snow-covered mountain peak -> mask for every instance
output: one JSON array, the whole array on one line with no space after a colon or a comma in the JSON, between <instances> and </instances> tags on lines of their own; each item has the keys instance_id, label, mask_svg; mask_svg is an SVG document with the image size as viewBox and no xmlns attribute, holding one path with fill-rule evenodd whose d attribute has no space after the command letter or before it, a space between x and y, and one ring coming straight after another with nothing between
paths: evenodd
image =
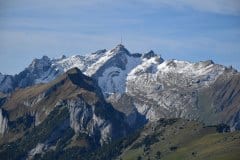
<instances>
[{"instance_id":1,"label":"snow-covered mountain peak","mask_svg":"<svg viewBox=\"0 0 240 160\"><path fill-rule=\"evenodd\" d=\"M106 49L100 49L102 50L98 50L95 52L91 53L91 55L101 55L107 51Z\"/></svg>"},{"instance_id":2,"label":"snow-covered mountain peak","mask_svg":"<svg viewBox=\"0 0 240 160\"><path fill-rule=\"evenodd\" d=\"M210 60L206 61L203 61L195 63L190 62L186 61L174 60L169 60L165 61L157 67L160 72L173 72L181 74L192 75L192 76L194 75L198 76L204 74L206 74L210 72L216 72L223 73L221 72L225 70L225 67L220 65L214 64L214 62Z\"/></svg>"},{"instance_id":3,"label":"snow-covered mountain peak","mask_svg":"<svg viewBox=\"0 0 240 160\"><path fill-rule=\"evenodd\" d=\"M68 58L67 57L66 55L62 55L61 58L62 59Z\"/></svg>"},{"instance_id":4,"label":"snow-covered mountain peak","mask_svg":"<svg viewBox=\"0 0 240 160\"><path fill-rule=\"evenodd\" d=\"M52 65L53 66L57 68L61 71L65 72L70 69L76 67L82 70L83 70L85 66L84 63L84 57L79 55L74 55L72 56L63 58L59 60L54 61Z\"/></svg>"},{"instance_id":5,"label":"snow-covered mountain peak","mask_svg":"<svg viewBox=\"0 0 240 160\"><path fill-rule=\"evenodd\" d=\"M46 70L51 64L51 60L48 56L44 56L40 59L34 59L31 64L30 64L28 68L32 71L39 70Z\"/></svg>"},{"instance_id":6,"label":"snow-covered mountain peak","mask_svg":"<svg viewBox=\"0 0 240 160\"><path fill-rule=\"evenodd\" d=\"M197 88L206 86L213 83L219 76L223 74L226 69L224 66L215 64L211 61L207 61L195 63L193 63L186 61L172 60L160 61L159 58L161 57L153 57L149 59L144 58L141 64L136 67L128 74L127 81L131 88L137 88L141 86L146 83L149 83L149 86L156 87L159 85L167 87L192 87Z\"/></svg>"},{"instance_id":7,"label":"snow-covered mountain peak","mask_svg":"<svg viewBox=\"0 0 240 160\"><path fill-rule=\"evenodd\" d=\"M43 58L37 58L33 59L32 64L31 62L30 66L34 66L34 64L38 63L42 63L50 61L50 58L49 57L44 55L44 56L41 57Z\"/></svg>"},{"instance_id":8,"label":"snow-covered mountain peak","mask_svg":"<svg viewBox=\"0 0 240 160\"><path fill-rule=\"evenodd\" d=\"M109 67L109 66L113 67L117 67L123 69L125 69L125 65L127 64L127 56L130 56L130 54L128 50L121 44L119 44L113 49L108 51L104 50L106 52L100 52L101 54L102 55L97 58L100 58L88 68L85 73L86 74L90 76L93 76L97 74L103 74L99 72L103 72L100 70L104 70L104 69ZM100 54L92 54L89 56L95 56Z\"/></svg>"},{"instance_id":9,"label":"snow-covered mountain peak","mask_svg":"<svg viewBox=\"0 0 240 160\"><path fill-rule=\"evenodd\" d=\"M115 48L110 51L111 53L116 54L124 54L124 53L128 55L130 55L130 52L126 49L124 45L120 44L118 44Z\"/></svg>"},{"instance_id":10,"label":"snow-covered mountain peak","mask_svg":"<svg viewBox=\"0 0 240 160\"><path fill-rule=\"evenodd\" d=\"M104 93L124 93L125 91L127 81L131 81L136 82L136 79L144 80L144 77L151 75L149 78L160 78L165 81L179 81L179 76L183 79L187 79L190 81L194 81L212 82L226 70L232 71L234 69L215 64L212 60L194 63L176 60L168 60L164 61L162 57L151 50L149 52L141 54L137 53L132 54L126 49L124 45L120 44L110 50L102 49L84 56L76 55L68 57L64 55L60 58L54 59L50 59L49 57L45 56L39 59L34 59L32 63L22 72L14 76L12 76L0 75L0 84L5 87L0 87L0 91L8 92L17 87L24 87L40 83L46 83L54 79L68 70L75 67L79 68L83 73L98 80L99 85ZM13 87L9 86L14 83ZM174 80L175 77L178 80ZM183 80L182 80L184 82L188 82Z\"/></svg>"},{"instance_id":11,"label":"snow-covered mountain peak","mask_svg":"<svg viewBox=\"0 0 240 160\"><path fill-rule=\"evenodd\" d=\"M117 49L122 50L126 49L124 45L123 44L119 44L114 48Z\"/></svg>"},{"instance_id":12,"label":"snow-covered mountain peak","mask_svg":"<svg viewBox=\"0 0 240 160\"><path fill-rule=\"evenodd\" d=\"M102 50L97 50L97 51L90 54L85 55L85 59L87 62L87 64L88 66L94 63L98 60L100 59L98 58L100 58L106 54L107 50L105 49L100 49Z\"/></svg>"},{"instance_id":13,"label":"snow-covered mountain peak","mask_svg":"<svg viewBox=\"0 0 240 160\"><path fill-rule=\"evenodd\" d=\"M153 57L155 57L159 55L155 54L153 50L151 50L148 52L143 54L142 56L143 60L144 58L149 59Z\"/></svg>"},{"instance_id":14,"label":"snow-covered mountain peak","mask_svg":"<svg viewBox=\"0 0 240 160\"><path fill-rule=\"evenodd\" d=\"M125 91L126 85L125 87L127 74L134 68L141 63L141 55L139 54L132 54L121 44L119 44L113 49L106 52L94 63L86 70L85 74L94 77L98 80L98 83L102 90L105 96L114 93L124 93Z\"/></svg>"}]
</instances>

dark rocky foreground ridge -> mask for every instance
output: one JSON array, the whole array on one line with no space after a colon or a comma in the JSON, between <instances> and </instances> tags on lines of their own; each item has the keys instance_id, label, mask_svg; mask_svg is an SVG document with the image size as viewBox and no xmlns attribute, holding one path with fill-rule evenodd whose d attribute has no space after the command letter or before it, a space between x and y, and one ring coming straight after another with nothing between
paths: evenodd
<instances>
[{"instance_id":1,"label":"dark rocky foreground ridge","mask_svg":"<svg viewBox=\"0 0 240 160\"><path fill-rule=\"evenodd\" d=\"M92 150L102 145L110 143L113 140L123 137L132 130L124 120L124 115L116 110L104 100L101 90L93 79L83 75L79 69L73 68L50 83L46 84L42 84L27 88L18 90L11 95L1 107L1 109L7 119L7 126L5 132L1 136L1 141L0 158L12 159L31 158L38 153L42 153L58 148L61 150L66 147L78 147L83 148L83 152L88 150Z\"/></svg>"},{"instance_id":2,"label":"dark rocky foreground ridge","mask_svg":"<svg viewBox=\"0 0 240 160\"><path fill-rule=\"evenodd\" d=\"M45 56L41 59L36 59L22 72L14 76L0 75L0 90L5 93L0 93L0 159L209 159L237 159L239 155L239 131L233 131L240 129L240 74L234 69L215 64L211 61L207 61L195 63L173 60L164 60L152 51L142 54L137 53L131 54L122 44L111 50L101 50L84 57L80 56L64 57L52 60Z\"/></svg>"}]
</instances>

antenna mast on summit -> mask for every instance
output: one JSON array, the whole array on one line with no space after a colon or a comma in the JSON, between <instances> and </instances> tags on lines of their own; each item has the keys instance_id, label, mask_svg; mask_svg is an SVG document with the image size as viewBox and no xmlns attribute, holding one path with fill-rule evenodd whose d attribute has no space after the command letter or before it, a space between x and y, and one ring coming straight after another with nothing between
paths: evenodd
<instances>
[{"instance_id":1,"label":"antenna mast on summit","mask_svg":"<svg viewBox=\"0 0 240 160\"><path fill-rule=\"evenodd\" d=\"M122 45L122 34L121 36L121 40L120 44Z\"/></svg>"}]
</instances>

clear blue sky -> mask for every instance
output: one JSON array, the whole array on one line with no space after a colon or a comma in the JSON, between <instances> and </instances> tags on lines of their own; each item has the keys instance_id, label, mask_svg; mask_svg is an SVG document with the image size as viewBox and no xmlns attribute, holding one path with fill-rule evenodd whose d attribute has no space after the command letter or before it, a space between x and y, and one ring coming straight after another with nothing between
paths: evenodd
<instances>
[{"instance_id":1,"label":"clear blue sky","mask_svg":"<svg viewBox=\"0 0 240 160\"><path fill-rule=\"evenodd\" d=\"M35 57L39 58L44 55L51 57L59 57L63 54L67 55L82 54L86 54L102 48L110 49L116 46L120 41L121 34L123 37L124 45L132 52L146 52L151 49L162 55L164 59L176 59L193 61L197 61L211 59L217 63L223 64L227 66L231 65L239 70L240 68L240 0L123 0L119 1L105 0L90 0L86 1L72 0L0 0L0 72L10 74L14 74L24 69Z\"/></svg>"}]
</instances>

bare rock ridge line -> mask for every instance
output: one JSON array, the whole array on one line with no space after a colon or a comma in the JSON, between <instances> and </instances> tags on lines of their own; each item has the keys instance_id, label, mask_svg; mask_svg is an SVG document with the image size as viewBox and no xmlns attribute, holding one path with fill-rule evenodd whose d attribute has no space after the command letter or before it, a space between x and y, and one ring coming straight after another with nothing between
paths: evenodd
<instances>
[{"instance_id":1,"label":"bare rock ridge line","mask_svg":"<svg viewBox=\"0 0 240 160\"><path fill-rule=\"evenodd\" d=\"M103 96L100 89L95 82L95 80L85 75L77 68L72 68L62 75L50 83L37 85L16 91L11 95L1 107L0 112L0 126L1 136L6 136L7 138L0 139L3 142L13 141L15 139L15 135L22 137L26 131L24 130L29 128L29 135L35 132L35 128L40 128L44 129L39 134L45 135L41 144L34 144L37 146L29 146L29 157L33 156L39 152L43 152L54 146L61 139L64 134L64 132L68 130L73 132L70 138L73 144L77 135L83 134L89 137L89 141L94 141L95 145L101 145L109 143L113 140L126 135L131 129L124 119L124 114L116 110L104 100ZM5 118L2 109L6 112L8 119ZM29 143L22 138L22 143Z\"/></svg>"}]
</instances>

